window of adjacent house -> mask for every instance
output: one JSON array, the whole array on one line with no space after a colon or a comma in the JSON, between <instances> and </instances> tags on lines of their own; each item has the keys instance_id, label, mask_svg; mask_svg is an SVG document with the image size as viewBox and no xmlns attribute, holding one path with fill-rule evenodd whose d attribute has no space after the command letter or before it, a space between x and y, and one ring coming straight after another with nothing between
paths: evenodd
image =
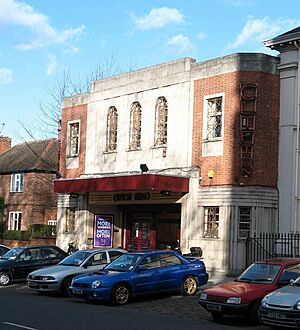
<instances>
[{"instance_id":1,"label":"window of adjacent house","mask_svg":"<svg viewBox=\"0 0 300 330\"><path fill-rule=\"evenodd\" d=\"M11 183L10 192L23 192L23 191L24 173L18 173L16 174L12 174L11 177Z\"/></svg>"},{"instance_id":2,"label":"window of adjacent house","mask_svg":"<svg viewBox=\"0 0 300 330\"><path fill-rule=\"evenodd\" d=\"M244 239L248 237L250 233L251 219L251 207L239 207L239 215L238 222L239 220L238 229L238 236L240 239Z\"/></svg>"},{"instance_id":3,"label":"window of adjacent house","mask_svg":"<svg viewBox=\"0 0 300 330\"><path fill-rule=\"evenodd\" d=\"M204 226L203 237L208 238L218 238L219 232L219 207L205 207L204 210Z\"/></svg>"},{"instance_id":4,"label":"window of adjacent house","mask_svg":"<svg viewBox=\"0 0 300 330\"><path fill-rule=\"evenodd\" d=\"M168 106L167 101L165 97L159 97L156 102L155 113L155 135L154 146L166 145L167 143L167 132L168 112Z\"/></svg>"},{"instance_id":5,"label":"window of adjacent house","mask_svg":"<svg viewBox=\"0 0 300 330\"><path fill-rule=\"evenodd\" d=\"M69 131L68 150L68 155L71 156L78 156L79 152L80 133L80 127L79 122L71 122L73 123L69 123Z\"/></svg>"},{"instance_id":6,"label":"window of adjacent house","mask_svg":"<svg viewBox=\"0 0 300 330\"><path fill-rule=\"evenodd\" d=\"M116 151L117 147L117 138L118 120L118 116L117 109L113 106L109 108L107 118L107 126L106 147L106 151Z\"/></svg>"},{"instance_id":7,"label":"window of adjacent house","mask_svg":"<svg viewBox=\"0 0 300 330\"><path fill-rule=\"evenodd\" d=\"M75 230L75 208L67 208L66 211L66 216L65 231L68 232L74 232Z\"/></svg>"},{"instance_id":8,"label":"window of adjacent house","mask_svg":"<svg viewBox=\"0 0 300 330\"><path fill-rule=\"evenodd\" d=\"M142 113L141 108L139 102L134 102L131 107L130 118L130 130L129 145L129 149L131 150L135 150L140 148L141 146L141 117Z\"/></svg>"},{"instance_id":9,"label":"window of adjacent house","mask_svg":"<svg viewBox=\"0 0 300 330\"><path fill-rule=\"evenodd\" d=\"M22 213L17 211L18 212L9 212L9 216L8 227L9 230L21 230L21 225Z\"/></svg>"},{"instance_id":10,"label":"window of adjacent house","mask_svg":"<svg viewBox=\"0 0 300 330\"><path fill-rule=\"evenodd\" d=\"M216 140L222 137L222 126L223 104L223 96L218 96L216 97L206 98L206 118L204 119L206 123L206 127L204 127L205 134L204 135L204 139L208 141L211 141Z\"/></svg>"}]
</instances>

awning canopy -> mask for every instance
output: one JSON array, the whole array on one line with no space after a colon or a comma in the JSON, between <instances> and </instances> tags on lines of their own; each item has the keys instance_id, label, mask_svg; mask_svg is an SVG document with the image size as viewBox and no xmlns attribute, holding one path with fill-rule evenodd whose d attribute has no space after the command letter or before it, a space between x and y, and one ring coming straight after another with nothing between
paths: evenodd
<instances>
[{"instance_id":1,"label":"awning canopy","mask_svg":"<svg viewBox=\"0 0 300 330\"><path fill-rule=\"evenodd\" d=\"M76 193L99 192L104 192L138 190L143 190L166 191L187 193L189 190L189 178L176 176L152 174L141 174L137 175L117 176L94 178L96 177L88 178L62 179L54 180L54 191L57 193Z\"/></svg>"}]
</instances>

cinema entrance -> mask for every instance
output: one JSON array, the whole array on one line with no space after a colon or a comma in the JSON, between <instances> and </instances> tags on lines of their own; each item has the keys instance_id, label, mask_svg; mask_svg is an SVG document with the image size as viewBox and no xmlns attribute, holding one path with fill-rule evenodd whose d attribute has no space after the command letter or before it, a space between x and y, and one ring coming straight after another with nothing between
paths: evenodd
<instances>
[{"instance_id":1,"label":"cinema entrance","mask_svg":"<svg viewBox=\"0 0 300 330\"><path fill-rule=\"evenodd\" d=\"M181 204L165 204L161 205L130 205L123 209L124 244L126 249L131 250L167 249L174 249L180 245L180 235L181 213Z\"/></svg>"}]
</instances>

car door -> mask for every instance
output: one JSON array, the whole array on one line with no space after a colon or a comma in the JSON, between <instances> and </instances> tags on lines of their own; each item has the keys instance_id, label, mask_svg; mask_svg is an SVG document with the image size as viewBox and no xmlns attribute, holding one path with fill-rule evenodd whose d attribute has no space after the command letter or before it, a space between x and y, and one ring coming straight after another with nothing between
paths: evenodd
<instances>
[{"instance_id":1,"label":"car door","mask_svg":"<svg viewBox=\"0 0 300 330\"><path fill-rule=\"evenodd\" d=\"M43 267L43 262L41 250L41 249L37 247L35 248L29 248L23 251L20 255L16 261L15 266L12 270L14 280L15 279L25 279L29 273L33 271L42 267Z\"/></svg>"},{"instance_id":2,"label":"car door","mask_svg":"<svg viewBox=\"0 0 300 330\"><path fill-rule=\"evenodd\" d=\"M144 257L139 264L136 269L133 276L133 289L135 294L146 293L157 292L159 289L160 276L161 264L159 254L149 255Z\"/></svg>"},{"instance_id":3,"label":"car door","mask_svg":"<svg viewBox=\"0 0 300 330\"><path fill-rule=\"evenodd\" d=\"M174 290L180 287L180 286L185 274L185 266L177 256L171 253L164 253L166 254L161 254L161 264L160 277L159 290L163 291Z\"/></svg>"}]
</instances>

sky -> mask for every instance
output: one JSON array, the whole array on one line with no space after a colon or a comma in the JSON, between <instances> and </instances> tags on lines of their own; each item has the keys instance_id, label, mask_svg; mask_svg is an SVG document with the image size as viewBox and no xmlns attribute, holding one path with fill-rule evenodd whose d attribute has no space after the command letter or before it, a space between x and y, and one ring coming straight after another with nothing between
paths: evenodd
<instances>
[{"instance_id":1,"label":"sky","mask_svg":"<svg viewBox=\"0 0 300 330\"><path fill-rule=\"evenodd\" d=\"M0 0L0 135L11 137L13 145L26 140L45 138L45 132L40 130L40 121L43 117L40 104L51 104L53 94L58 83L67 71L73 82L84 81L99 69L106 76L163 63L185 57L192 57L199 62L238 52L261 52L276 56L278 52L266 48L262 42L300 26L300 0L294 0L116 0Z\"/></svg>"}]
</instances>

